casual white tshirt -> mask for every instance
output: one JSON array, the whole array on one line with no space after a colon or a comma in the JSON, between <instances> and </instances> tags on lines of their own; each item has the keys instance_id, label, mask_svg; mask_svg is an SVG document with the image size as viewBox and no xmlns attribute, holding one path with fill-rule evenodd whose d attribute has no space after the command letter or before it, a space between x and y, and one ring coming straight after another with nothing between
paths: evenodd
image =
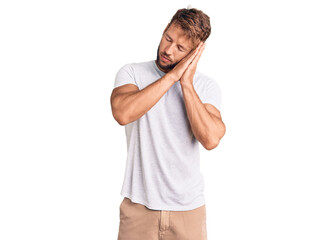
<instances>
[{"instance_id":1,"label":"casual white tshirt","mask_svg":"<svg viewBox=\"0 0 336 240\"><path fill-rule=\"evenodd\" d=\"M134 202L141 204L152 210L185 211L197 208L205 204L203 175L200 171L199 141L193 135L187 115L180 83L178 80L148 112L137 120L125 125L125 130L127 142L127 161L121 195L130 199ZM127 84L134 84L141 90L165 75L157 66L154 60L148 62L125 64L118 72L115 79L114 88ZM194 89L203 103L210 103L220 111L221 97L221 91L219 85L212 79L196 70L193 81Z\"/></svg>"}]
</instances>

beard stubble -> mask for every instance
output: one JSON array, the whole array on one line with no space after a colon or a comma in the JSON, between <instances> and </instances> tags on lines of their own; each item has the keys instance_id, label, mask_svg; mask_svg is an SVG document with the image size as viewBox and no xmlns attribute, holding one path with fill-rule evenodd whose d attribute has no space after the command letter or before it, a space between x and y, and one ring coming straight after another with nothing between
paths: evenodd
<instances>
[{"instance_id":1,"label":"beard stubble","mask_svg":"<svg viewBox=\"0 0 336 240\"><path fill-rule=\"evenodd\" d=\"M157 51L157 55L156 60L157 66L158 64L160 68L168 72L172 70L178 63L175 63L164 66L160 64L160 60L159 51L160 46L159 44ZM162 55L166 56L168 55L164 54Z\"/></svg>"}]
</instances>

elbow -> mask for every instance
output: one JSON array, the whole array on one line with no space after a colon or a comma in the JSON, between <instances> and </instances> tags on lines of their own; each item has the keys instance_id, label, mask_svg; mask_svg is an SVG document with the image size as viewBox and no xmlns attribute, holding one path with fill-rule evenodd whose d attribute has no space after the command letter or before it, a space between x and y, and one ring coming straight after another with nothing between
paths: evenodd
<instances>
[{"instance_id":1,"label":"elbow","mask_svg":"<svg viewBox=\"0 0 336 240\"><path fill-rule=\"evenodd\" d=\"M123 126L128 124L129 122L125 116L117 112L112 110L112 113L114 118L118 123L119 125Z\"/></svg>"},{"instance_id":2,"label":"elbow","mask_svg":"<svg viewBox=\"0 0 336 240\"><path fill-rule=\"evenodd\" d=\"M118 123L119 125L124 126L128 124L128 122L121 118L115 118L115 119Z\"/></svg>"},{"instance_id":3,"label":"elbow","mask_svg":"<svg viewBox=\"0 0 336 240\"><path fill-rule=\"evenodd\" d=\"M221 127L218 132L218 136L214 137L210 138L212 137L207 138L210 139L205 143L203 145L205 149L210 151L211 150L217 147L218 146L221 139L225 134L226 130L226 127L224 123L223 123Z\"/></svg>"},{"instance_id":4,"label":"elbow","mask_svg":"<svg viewBox=\"0 0 336 240\"><path fill-rule=\"evenodd\" d=\"M222 124L222 125L220 129L220 139L225 135L226 131L226 127L223 121Z\"/></svg>"},{"instance_id":5,"label":"elbow","mask_svg":"<svg viewBox=\"0 0 336 240\"><path fill-rule=\"evenodd\" d=\"M112 94L110 100L111 105L111 109L113 117L117 122L119 125L123 126L129 123L129 122L126 116L125 117L125 112L122 112L120 108L115 105L116 101L112 101Z\"/></svg>"},{"instance_id":6,"label":"elbow","mask_svg":"<svg viewBox=\"0 0 336 240\"><path fill-rule=\"evenodd\" d=\"M210 143L204 145L204 148L209 151L217 147L219 143L219 141L214 142Z\"/></svg>"},{"instance_id":7,"label":"elbow","mask_svg":"<svg viewBox=\"0 0 336 240\"><path fill-rule=\"evenodd\" d=\"M204 148L209 151L217 147L220 141L220 138L212 138L214 139L210 140L203 144Z\"/></svg>"}]
</instances>

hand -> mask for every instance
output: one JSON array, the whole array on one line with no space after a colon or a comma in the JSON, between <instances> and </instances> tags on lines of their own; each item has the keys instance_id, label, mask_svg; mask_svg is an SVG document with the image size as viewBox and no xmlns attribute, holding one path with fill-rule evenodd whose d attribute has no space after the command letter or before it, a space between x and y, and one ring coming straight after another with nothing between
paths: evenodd
<instances>
[{"instance_id":1,"label":"hand","mask_svg":"<svg viewBox=\"0 0 336 240\"><path fill-rule=\"evenodd\" d=\"M193 84L193 78L196 71L197 65L198 62L205 47L205 43L201 41L199 49L196 54L196 55L187 68L183 74L180 80L181 85L186 84Z\"/></svg>"},{"instance_id":2,"label":"hand","mask_svg":"<svg viewBox=\"0 0 336 240\"><path fill-rule=\"evenodd\" d=\"M166 74L169 74L175 81L176 82L180 80L183 74L186 70L190 64L195 58L198 52L202 45L202 42L186 56L169 72Z\"/></svg>"}]
</instances>

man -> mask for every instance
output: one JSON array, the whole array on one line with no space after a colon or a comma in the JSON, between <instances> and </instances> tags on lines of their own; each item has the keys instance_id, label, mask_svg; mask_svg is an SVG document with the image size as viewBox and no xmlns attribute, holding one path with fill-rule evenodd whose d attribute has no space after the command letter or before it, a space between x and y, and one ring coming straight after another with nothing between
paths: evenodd
<instances>
[{"instance_id":1,"label":"man","mask_svg":"<svg viewBox=\"0 0 336 240\"><path fill-rule=\"evenodd\" d=\"M125 64L116 75L114 87L111 97L111 105L113 116L120 125L124 125L127 139L127 159L125 175L121 194L124 198L120 205L120 220L118 240L147 240L151 239L178 240L183 239L202 240L207 239L205 199L203 193L204 186L203 177L200 172L199 153L199 142L208 150L215 148L225 133L225 126L222 121L220 112L221 92L218 84L212 79L196 70L197 64L205 47L205 40L209 37L211 30L209 17L201 11L193 8L178 10L164 31L157 52L156 60L140 63Z\"/></svg>"}]
</instances>

